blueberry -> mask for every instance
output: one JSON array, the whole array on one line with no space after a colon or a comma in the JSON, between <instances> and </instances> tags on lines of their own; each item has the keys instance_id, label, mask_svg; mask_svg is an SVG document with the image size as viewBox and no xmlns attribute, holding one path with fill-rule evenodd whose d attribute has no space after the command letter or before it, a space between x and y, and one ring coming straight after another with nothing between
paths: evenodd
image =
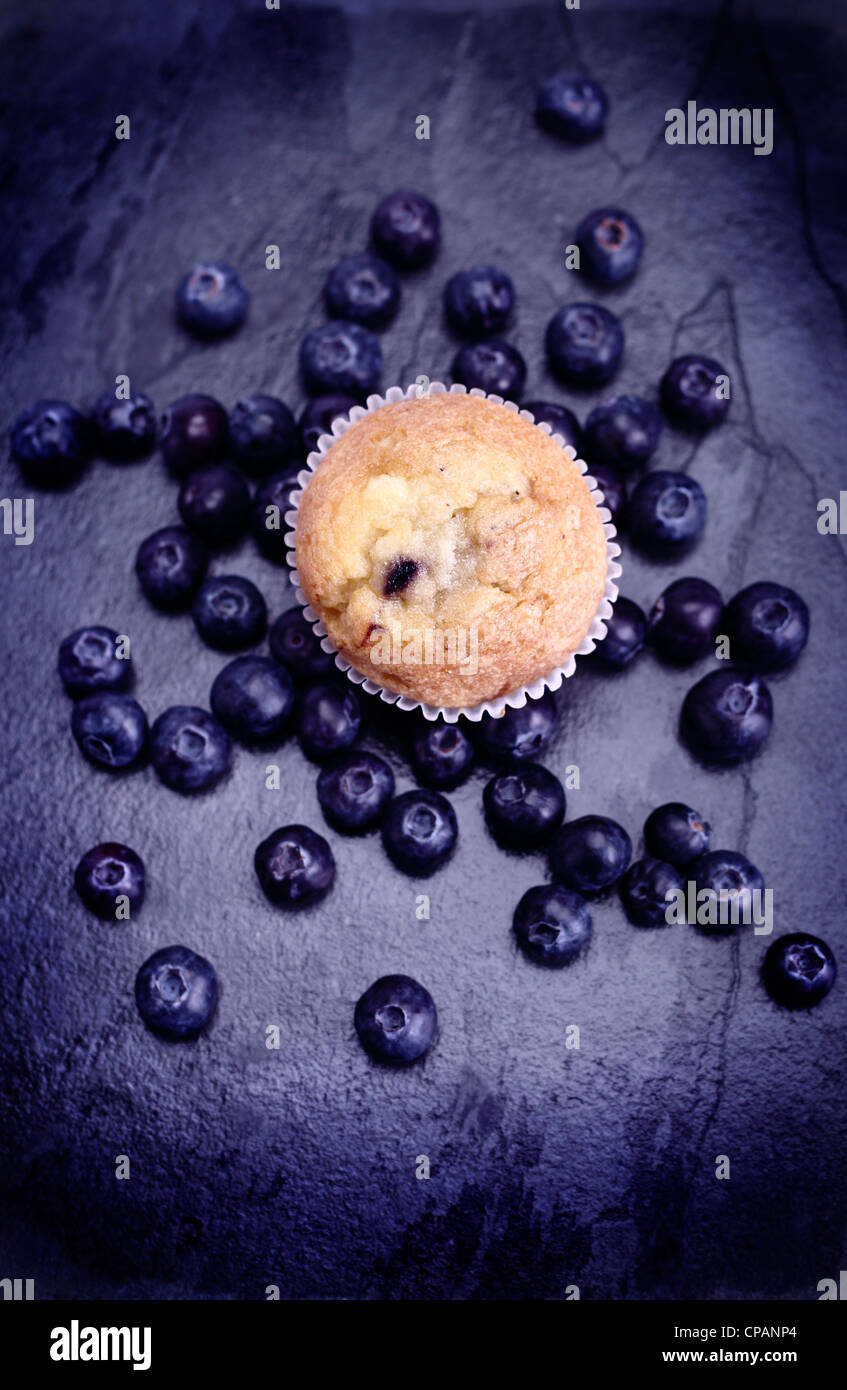
<instances>
[{"instance_id":1,"label":"blueberry","mask_svg":"<svg viewBox=\"0 0 847 1390\"><path fill-rule=\"evenodd\" d=\"M135 997L139 1013L146 1026L153 1031L173 1040L192 1039L208 1025L215 1011L218 995L217 975L209 961L184 946L176 945L158 950L143 963L136 976Z\"/></svg>"},{"instance_id":2,"label":"blueberry","mask_svg":"<svg viewBox=\"0 0 847 1390\"><path fill-rule=\"evenodd\" d=\"M621 396L596 406L590 413L585 425L583 446L588 462L611 465L627 473L645 463L656 449L661 431L661 419L657 407L651 402L639 397Z\"/></svg>"},{"instance_id":3,"label":"blueberry","mask_svg":"<svg viewBox=\"0 0 847 1390\"><path fill-rule=\"evenodd\" d=\"M359 750L354 750L339 755L319 773L317 784L317 796L326 820L334 829L350 834L369 830L379 823L394 792L394 775L386 762L373 754Z\"/></svg>"},{"instance_id":4,"label":"blueberry","mask_svg":"<svg viewBox=\"0 0 847 1390\"><path fill-rule=\"evenodd\" d=\"M74 878L75 887L84 905L102 920L124 920L140 908L144 899L146 879L144 864L139 855L130 848L116 842L107 842L94 847L83 856L76 868ZM127 900L118 903L119 898Z\"/></svg>"},{"instance_id":5,"label":"blueberry","mask_svg":"<svg viewBox=\"0 0 847 1390\"><path fill-rule=\"evenodd\" d=\"M311 331L302 341L299 357L301 371L307 390L314 395L325 393L344 393L362 399L378 389L382 368L382 352L379 340L373 332L357 323L340 320L332 320Z\"/></svg>"},{"instance_id":6,"label":"blueberry","mask_svg":"<svg viewBox=\"0 0 847 1390\"><path fill-rule=\"evenodd\" d=\"M232 748L229 736L217 720L206 709L190 706L173 706L164 711L154 722L151 735L151 759L154 769L162 782L172 790L185 794L205 791L217 784L230 769Z\"/></svg>"},{"instance_id":7,"label":"blueberry","mask_svg":"<svg viewBox=\"0 0 847 1390\"><path fill-rule=\"evenodd\" d=\"M533 960L545 966L558 968L570 964L590 942L592 931L591 914L587 903L579 894L558 884L531 887L521 898L513 914L513 929L522 950Z\"/></svg>"},{"instance_id":8,"label":"blueberry","mask_svg":"<svg viewBox=\"0 0 847 1390\"><path fill-rule=\"evenodd\" d=\"M627 512L628 531L634 543L644 551L665 552L694 541L704 529L707 513L707 502L705 494L697 481L684 473L662 470L649 473L639 481L629 501Z\"/></svg>"},{"instance_id":9,"label":"blueberry","mask_svg":"<svg viewBox=\"0 0 847 1390\"><path fill-rule=\"evenodd\" d=\"M303 907L314 903L323 898L332 886L335 876L335 861L329 845L322 836L303 825L292 825L276 830L258 846L254 858L255 869L262 889L269 900L277 906L290 907Z\"/></svg>"},{"instance_id":10,"label":"blueberry","mask_svg":"<svg viewBox=\"0 0 847 1390\"><path fill-rule=\"evenodd\" d=\"M647 634L647 621L641 608L635 602L620 596L616 601L611 616L607 621L606 635L598 644L591 656L593 663L610 670L620 670L628 666L644 647Z\"/></svg>"},{"instance_id":11,"label":"blueberry","mask_svg":"<svg viewBox=\"0 0 847 1390\"><path fill-rule=\"evenodd\" d=\"M625 510L627 499L625 481L615 468L605 465L591 465L588 476L593 477L603 495L602 505L608 508L613 522L619 531L625 519Z\"/></svg>"},{"instance_id":12,"label":"blueberry","mask_svg":"<svg viewBox=\"0 0 847 1390\"><path fill-rule=\"evenodd\" d=\"M632 277L639 265L644 247L644 237L641 227L632 215L619 208L601 208L590 213L579 223L575 235L575 243L580 253L580 267L589 279L603 286L618 285Z\"/></svg>"},{"instance_id":13,"label":"blueberry","mask_svg":"<svg viewBox=\"0 0 847 1390\"><path fill-rule=\"evenodd\" d=\"M413 790L399 795L390 802L382 827L383 844L388 855L397 866L409 874L424 876L435 871L451 856L457 840L458 830L455 812L450 802L438 792L427 790Z\"/></svg>"},{"instance_id":14,"label":"blueberry","mask_svg":"<svg viewBox=\"0 0 847 1390\"><path fill-rule=\"evenodd\" d=\"M320 437L324 434L331 434L333 421L340 417L347 417L351 410L359 403L350 395L322 395L308 402L300 416L299 426L303 449L307 455L316 449Z\"/></svg>"},{"instance_id":15,"label":"blueberry","mask_svg":"<svg viewBox=\"0 0 847 1390\"><path fill-rule=\"evenodd\" d=\"M230 735L245 742L258 743L279 738L283 733L294 702L293 683L286 669L267 657L249 655L236 658L219 672L211 688L210 703L213 714Z\"/></svg>"},{"instance_id":16,"label":"blueberry","mask_svg":"<svg viewBox=\"0 0 847 1390\"><path fill-rule=\"evenodd\" d=\"M201 394L191 394L178 399L169 406L162 419L160 446L167 465L176 476L184 476L199 467L222 458L227 451L229 440L229 423L226 410L220 402L209 396Z\"/></svg>"},{"instance_id":17,"label":"blueberry","mask_svg":"<svg viewBox=\"0 0 847 1390\"><path fill-rule=\"evenodd\" d=\"M264 556L278 564L285 563L290 546L284 539L292 528L285 520L286 512L292 509L291 495L299 486L296 473L278 473L263 479L256 488L251 504L250 518L251 530L258 546Z\"/></svg>"},{"instance_id":18,"label":"blueberry","mask_svg":"<svg viewBox=\"0 0 847 1390\"><path fill-rule=\"evenodd\" d=\"M58 668L66 693L75 699L103 690L122 691L130 687L133 671L131 658L117 655L118 633L107 627L91 626L76 630L63 640L59 649Z\"/></svg>"},{"instance_id":19,"label":"blueberry","mask_svg":"<svg viewBox=\"0 0 847 1390\"><path fill-rule=\"evenodd\" d=\"M336 671L334 655L321 647L321 639L315 632L300 607L293 607L282 613L272 625L269 634L269 642L272 655L288 669L296 682L309 682L318 680Z\"/></svg>"},{"instance_id":20,"label":"blueberry","mask_svg":"<svg viewBox=\"0 0 847 1390\"><path fill-rule=\"evenodd\" d=\"M522 356L511 344L499 339L490 340L467 345L458 351L452 365L452 374L455 381L463 384L469 389L477 388L492 394L497 394L509 400L518 400L524 387L526 375L526 365Z\"/></svg>"},{"instance_id":21,"label":"blueberry","mask_svg":"<svg viewBox=\"0 0 847 1390\"><path fill-rule=\"evenodd\" d=\"M620 881L620 894L625 911L630 922L642 927L669 925L667 914L669 906L668 894L684 894L683 882L676 867L669 863L653 857L646 857L632 863Z\"/></svg>"},{"instance_id":22,"label":"blueberry","mask_svg":"<svg viewBox=\"0 0 847 1390\"><path fill-rule=\"evenodd\" d=\"M430 263L437 253L440 242L440 218L436 206L422 194L406 190L399 190L382 199L372 216L371 233L374 244L381 255L395 267L402 270L417 269Z\"/></svg>"},{"instance_id":23,"label":"blueberry","mask_svg":"<svg viewBox=\"0 0 847 1390\"><path fill-rule=\"evenodd\" d=\"M573 448L579 456L582 445L582 431L576 416L569 408L555 402L533 401L525 404L524 408L532 414L536 424L546 423L550 425L552 433L561 435L565 445Z\"/></svg>"},{"instance_id":24,"label":"blueberry","mask_svg":"<svg viewBox=\"0 0 847 1390\"><path fill-rule=\"evenodd\" d=\"M475 265L459 271L448 280L444 290L444 304L447 320L458 333L477 338L505 328L514 307L515 297L512 281L506 273L491 265Z\"/></svg>"},{"instance_id":25,"label":"blueberry","mask_svg":"<svg viewBox=\"0 0 847 1390\"><path fill-rule=\"evenodd\" d=\"M495 718L485 713L475 728L475 737L479 750L492 760L512 763L524 761L535 756L545 748L554 733L558 717L557 707L552 692L545 690L541 697L528 700L522 708L507 708L502 715Z\"/></svg>"},{"instance_id":26,"label":"blueberry","mask_svg":"<svg viewBox=\"0 0 847 1390\"><path fill-rule=\"evenodd\" d=\"M192 614L198 633L206 644L218 650L237 651L256 644L264 637L267 624L267 611L264 598L255 584L242 576L230 575L214 575L203 581L192 606Z\"/></svg>"},{"instance_id":27,"label":"blueberry","mask_svg":"<svg viewBox=\"0 0 847 1390\"><path fill-rule=\"evenodd\" d=\"M76 480L90 461L94 442L92 426L85 416L68 403L59 400L43 399L18 414L10 429L10 452L28 479L35 485L47 488L61 488Z\"/></svg>"},{"instance_id":28,"label":"blueberry","mask_svg":"<svg viewBox=\"0 0 847 1390\"><path fill-rule=\"evenodd\" d=\"M239 328L246 316L249 299L246 288L238 272L230 265L220 262L205 262L195 265L184 277L177 288L176 303L178 317L183 326L198 338L217 338L228 334Z\"/></svg>"},{"instance_id":29,"label":"blueberry","mask_svg":"<svg viewBox=\"0 0 847 1390\"><path fill-rule=\"evenodd\" d=\"M329 317L356 322L374 330L385 328L396 315L400 300L400 287L396 273L384 259L369 253L356 253L345 257L332 268L324 285L324 297Z\"/></svg>"},{"instance_id":30,"label":"blueberry","mask_svg":"<svg viewBox=\"0 0 847 1390\"><path fill-rule=\"evenodd\" d=\"M71 722L72 733L82 753L92 763L110 770L124 770L138 763L146 751L149 731L146 715L140 705L131 696L111 691L102 691L83 698L74 705Z\"/></svg>"},{"instance_id":31,"label":"blueberry","mask_svg":"<svg viewBox=\"0 0 847 1390\"><path fill-rule=\"evenodd\" d=\"M753 912L759 905L752 895L764 892L763 874L742 854L734 851L717 850L704 853L693 865L693 874L698 896L697 910L698 924L707 926L714 931L730 931L742 922L749 924L753 919ZM716 921L701 921L701 914L708 915L707 900L700 900L700 894L706 892L711 896Z\"/></svg>"},{"instance_id":32,"label":"blueberry","mask_svg":"<svg viewBox=\"0 0 847 1390\"><path fill-rule=\"evenodd\" d=\"M354 1023L360 1042L369 1054L380 1061L398 1064L413 1063L431 1047L437 1028L437 1013L431 994L413 978L403 975L392 975L380 978L366 990L355 1006Z\"/></svg>"},{"instance_id":33,"label":"blueberry","mask_svg":"<svg viewBox=\"0 0 847 1390\"><path fill-rule=\"evenodd\" d=\"M418 562L408 557L401 556L390 564L384 573L382 588L384 596L391 597L406 590L419 573L419 566Z\"/></svg>"},{"instance_id":34,"label":"blueberry","mask_svg":"<svg viewBox=\"0 0 847 1390\"><path fill-rule=\"evenodd\" d=\"M455 787L465 780L471 771L475 756L474 747L467 735L458 725L435 721L428 722L416 732L411 749L411 763L416 779L426 786L441 789L447 789Z\"/></svg>"},{"instance_id":35,"label":"blueberry","mask_svg":"<svg viewBox=\"0 0 847 1390\"><path fill-rule=\"evenodd\" d=\"M178 508L185 525L204 542L211 546L227 545L237 540L245 530L250 516L251 501L248 487L239 470L229 463L217 462L192 472L182 485L178 499Z\"/></svg>"},{"instance_id":36,"label":"blueberry","mask_svg":"<svg viewBox=\"0 0 847 1390\"><path fill-rule=\"evenodd\" d=\"M645 822L644 831L645 846L649 854L678 867L688 865L709 849L711 827L701 814L683 803L664 803L652 811Z\"/></svg>"},{"instance_id":37,"label":"blueberry","mask_svg":"<svg viewBox=\"0 0 847 1390\"><path fill-rule=\"evenodd\" d=\"M721 423L729 410L728 375L720 363L711 358L695 355L685 355L674 360L663 376L660 386L661 403L674 424L687 431L703 432Z\"/></svg>"},{"instance_id":38,"label":"blueberry","mask_svg":"<svg viewBox=\"0 0 847 1390\"><path fill-rule=\"evenodd\" d=\"M837 967L835 958L830 948L822 939L804 932L782 935L771 943L765 955L762 967L762 977L767 989L776 1002L791 1008L805 1008L813 1006L828 994L836 979Z\"/></svg>"},{"instance_id":39,"label":"blueberry","mask_svg":"<svg viewBox=\"0 0 847 1390\"><path fill-rule=\"evenodd\" d=\"M164 528L147 537L138 548L135 568L140 585L146 597L159 609L173 611L184 609L189 605L203 580L208 564L208 553L203 544L185 528L174 526Z\"/></svg>"},{"instance_id":40,"label":"blueberry","mask_svg":"<svg viewBox=\"0 0 847 1390\"><path fill-rule=\"evenodd\" d=\"M694 577L686 577L675 581L666 588L654 605L649 616L649 634L651 643L663 658L678 665L686 665L713 651L724 610L721 596L717 589L707 581Z\"/></svg>"},{"instance_id":41,"label":"blueberry","mask_svg":"<svg viewBox=\"0 0 847 1390\"><path fill-rule=\"evenodd\" d=\"M233 458L250 476L263 477L300 460L302 451L299 433L293 414L284 402L272 396L259 394L238 401L230 414L229 423L230 444Z\"/></svg>"},{"instance_id":42,"label":"blueberry","mask_svg":"<svg viewBox=\"0 0 847 1390\"><path fill-rule=\"evenodd\" d=\"M300 744L306 756L315 761L319 761L350 748L360 734L362 717L359 699L349 682L341 683L326 681L310 686L301 699L297 714L297 725Z\"/></svg>"},{"instance_id":43,"label":"blueberry","mask_svg":"<svg viewBox=\"0 0 847 1390\"><path fill-rule=\"evenodd\" d=\"M134 461L148 457L156 445L158 429L155 409L151 399L142 393L134 392L124 399L117 399L114 390L107 390L97 399L92 412L92 421L96 435L96 447L103 457L116 462Z\"/></svg>"},{"instance_id":44,"label":"blueberry","mask_svg":"<svg viewBox=\"0 0 847 1390\"><path fill-rule=\"evenodd\" d=\"M602 133L608 111L608 100L604 88L596 81L577 76L560 74L545 82L538 92L536 107L536 119L543 129L572 143L582 143Z\"/></svg>"},{"instance_id":45,"label":"blueberry","mask_svg":"<svg viewBox=\"0 0 847 1390\"><path fill-rule=\"evenodd\" d=\"M780 670L794 662L805 647L809 635L810 617L808 607L800 595L793 590L780 584L765 581L752 584L735 595L727 606L725 614L725 630L730 639L730 650L733 658L757 671L770 672Z\"/></svg>"},{"instance_id":46,"label":"blueberry","mask_svg":"<svg viewBox=\"0 0 847 1390\"><path fill-rule=\"evenodd\" d=\"M404 591L415 578L419 571L418 562L408 557L401 556L391 564L385 573L383 581L383 594L388 598Z\"/></svg>"},{"instance_id":47,"label":"blueberry","mask_svg":"<svg viewBox=\"0 0 847 1390\"><path fill-rule=\"evenodd\" d=\"M550 845L550 866L554 879L582 894L598 893L614 884L625 871L630 861L632 849L630 837L620 824L610 818L594 815L586 815L564 825L556 833Z\"/></svg>"},{"instance_id":48,"label":"blueberry","mask_svg":"<svg viewBox=\"0 0 847 1390\"><path fill-rule=\"evenodd\" d=\"M526 767L496 775L487 783L483 793L483 804L486 821L495 839L503 845L516 848L531 848L543 842L556 830L564 818L566 803L564 790L558 779L545 767L529 763Z\"/></svg>"},{"instance_id":49,"label":"blueberry","mask_svg":"<svg viewBox=\"0 0 847 1390\"><path fill-rule=\"evenodd\" d=\"M730 765L752 757L770 733L773 720L773 705L769 689L759 676L744 674L731 669L711 671L692 687L685 697L681 711L680 734L692 753L706 763Z\"/></svg>"},{"instance_id":50,"label":"blueberry","mask_svg":"<svg viewBox=\"0 0 847 1390\"><path fill-rule=\"evenodd\" d=\"M603 306L587 303L571 303L559 309L548 324L545 337L546 350L551 368L555 375L565 382L581 387L601 386L611 380L620 365L624 347L624 336L622 326L618 318Z\"/></svg>"}]
</instances>

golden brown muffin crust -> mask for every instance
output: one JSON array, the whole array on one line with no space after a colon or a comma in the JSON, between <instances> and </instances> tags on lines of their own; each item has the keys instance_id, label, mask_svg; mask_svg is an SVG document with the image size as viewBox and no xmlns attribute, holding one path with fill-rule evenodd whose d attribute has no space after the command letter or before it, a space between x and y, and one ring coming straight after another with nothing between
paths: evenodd
<instances>
[{"instance_id":1,"label":"golden brown muffin crust","mask_svg":"<svg viewBox=\"0 0 847 1390\"><path fill-rule=\"evenodd\" d=\"M515 412L478 396L442 394L390 403L364 416L334 442L304 489L296 529L296 558L301 587L341 655L359 671L384 687L435 706L464 707L509 693L562 665L584 640L604 592L607 553L602 521L580 469L559 444Z\"/></svg>"}]
</instances>

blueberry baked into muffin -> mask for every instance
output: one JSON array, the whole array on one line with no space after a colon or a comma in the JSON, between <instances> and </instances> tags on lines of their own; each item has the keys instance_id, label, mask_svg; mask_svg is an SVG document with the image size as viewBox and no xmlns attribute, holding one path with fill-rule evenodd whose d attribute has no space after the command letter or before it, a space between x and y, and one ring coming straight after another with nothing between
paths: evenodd
<instances>
[{"instance_id":1,"label":"blueberry baked into muffin","mask_svg":"<svg viewBox=\"0 0 847 1390\"><path fill-rule=\"evenodd\" d=\"M360 673L391 691L426 704L454 709L501 697L551 672L580 647L603 599L607 568L605 532L599 509L577 464L550 436L514 411L481 396L435 394L389 403L363 416L334 441L303 490L296 527L296 561L301 587L339 653Z\"/></svg>"}]
</instances>

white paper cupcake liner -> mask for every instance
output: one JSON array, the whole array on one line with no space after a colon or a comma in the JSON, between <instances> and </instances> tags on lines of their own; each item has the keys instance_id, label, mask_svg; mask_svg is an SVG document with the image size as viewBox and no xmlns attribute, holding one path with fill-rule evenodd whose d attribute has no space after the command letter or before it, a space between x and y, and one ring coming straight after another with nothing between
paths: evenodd
<instances>
[{"instance_id":1,"label":"white paper cupcake liner","mask_svg":"<svg viewBox=\"0 0 847 1390\"><path fill-rule=\"evenodd\" d=\"M528 699L539 698L545 690L555 691L575 672L577 657L589 654L604 637L618 591L617 581L622 571L617 559L621 552L609 510L605 507L603 494L587 465L545 421L536 426L561 445L583 473L599 511L606 539L607 565L604 592L585 639L564 665L556 667L544 676L505 695L472 705L452 707L433 706L381 686L360 672L338 653L317 613L309 604L301 587L296 567L296 532L299 504L308 481L333 443L352 425L369 413L401 400L436 394L468 394L485 398L519 414L530 423L536 424L532 413L497 395L455 384L449 387L434 381L425 389L414 383L405 389L394 385L383 395L375 394L368 397L365 406L355 406L347 417L340 417L333 422L331 433L320 436L315 450L308 455L305 468L296 476L299 487L290 493L291 509L285 513L284 520L291 528L283 537L288 546L287 557L298 601L325 651L333 653L336 664L354 684L403 710L419 709L428 720L440 719L453 724L460 716L477 723L486 713L498 718L508 708L522 708Z\"/></svg>"}]
</instances>

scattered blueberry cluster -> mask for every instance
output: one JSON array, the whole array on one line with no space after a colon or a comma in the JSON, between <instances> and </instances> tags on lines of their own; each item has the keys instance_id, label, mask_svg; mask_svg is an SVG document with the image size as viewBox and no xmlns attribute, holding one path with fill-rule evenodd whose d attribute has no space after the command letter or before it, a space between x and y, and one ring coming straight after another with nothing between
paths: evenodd
<instances>
[{"instance_id":1,"label":"scattered blueberry cluster","mask_svg":"<svg viewBox=\"0 0 847 1390\"><path fill-rule=\"evenodd\" d=\"M238 401L230 412L210 395L192 394L173 402L160 421L147 395L104 393L87 416L62 400L40 400L15 418L10 453L35 485L62 488L76 480L96 453L120 465L149 457L157 446L180 487L177 503L182 525L168 524L140 543L134 568L148 602L163 612L189 612L204 643L235 656L214 678L207 709L179 705L163 711L152 725L132 695L133 667L118 633L104 626L81 627L60 644L58 673L73 704L71 731L84 757L116 772L150 763L163 784L184 795L207 792L228 774L235 741L255 747L280 741L294 726L304 755L318 765L317 797L328 826L350 836L379 829L387 856L406 874L428 876L449 860L459 836L455 811L444 793L468 778L478 756L496 768L483 791L483 813L494 840L506 849L546 849L553 882L528 889L514 910L513 929L520 948L533 962L558 967L573 961L591 940L591 902L616 886L630 921L638 927L666 926L668 896L692 872L695 884L739 905L763 886L762 875L741 853L709 850L710 828L702 816L680 802L658 807L644 824L645 857L633 862L630 836L618 822L596 814L565 822L566 792L551 771L532 760L547 746L557 723L552 693L472 727L415 723L408 756L420 788L396 796L393 772L384 760L358 746L364 716L360 695L340 674L298 607L283 613L269 627L266 600L254 583L236 574L207 574L212 552L237 543L250 530L265 557L285 562L284 519L297 473L323 433L380 385L383 355L377 332L391 324L401 304L401 275L429 265L440 247L440 216L422 194L400 189L380 202L370 223L372 250L345 256L328 274L323 291L328 320L305 335L298 362L310 399L297 422L284 402L262 393ZM713 651L719 634L729 639L734 665L706 675L685 697L679 729L688 747L707 763L730 764L754 754L770 731L773 701L762 677L796 661L807 640L810 614L800 595L774 582L750 584L726 605L712 583L695 577L675 580L646 615L626 597L619 598L595 662L615 671L627 667L649 642L662 661L684 666ZM683 556L705 526L707 503L701 486L685 473L654 469L627 486L657 450L663 413L678 429L699 434L720 424L728 411L727 373L712 357L690 354L673 360L659 383L658 401L623 395L597 404L584 424L562 403L532 400L525 407L588 461L615 522L644 553ZM461 343L452 365L453 380L520 402L527 374L523 357L505 338L517 299L511 278L499 267L478 263L453 273L442 293L445 318ZM196 1037L215 1013L218 989L213 965L182 945L158 950L137 972L137 1009L148 1027L170 1038ZM425 1054L436 1034L437 1012L427 989L405 975L377 979L356 1004L354 1023L363 1047L385 1062L408 1063ZM575 302L560 307L547 326L545 344L551 371L566 386L595 389L610 383L622 360L625 334L617 316L597 302ZM261 889L273 905L290 909L318 902L335 882L335 861L328 840L305 825L275 829L255 850L254 867ZM637 220L621 207L601 207L585 216L573 234L581 273L598 287L618 287L636 274L646 241ZM248 290L232 266L208 261L189 270L176 291L177 320L192 334L210 340L235 332L248 315ZM143 906L145 864L131 848L110 841L87 852L74 873L83 903L102 920L120 920ZM831 950L815 936L798 933L777 938L766 953L761 975L773 998L791 1007L809 1007L830 990L837 970ZM594 80L562 76L540 89L536 112L541 128L573 144L601 134L609 107L606 93ZM268 635L270 655L246 654Z\"/></svg>"},{"instance_id":2,"label":"scattered blueberry cluster","mask_svg":"<svg viewBox=\"0 0 847 1390\"><path fill-rule=\"evenodd\" d=\"M698 902L710 896L719 910L695 924L711 932L730 933L742 922L754 920L755 896L764 892L764 880L758 868L736 850L709 850L711 827L699 813L682 803L666 803L650 813L644 827L645 856L633 862L631 837L619 823L602 815L585 815L563 825L565 794L556 778L544 768L533 766L494 779L485 789L486 813L495 835L505 828L512 836L506 843L538 846L546 842L553 882L532 887L524 893L513 914L513 929L519 945L529 958L544 966L561 967L570 964L589 943L593 929L589 900L602 898L616 885L629 921L642 928L672 925L677 919L669 915L669 903L685 901L687 872ZM807 1008L829 993L836 976L836 961L825 942L805 932L778 937L767 950L762 965L762 979L774 999L788 1007ZM510 808L504 824L502 816L504 802Z\"/></svg>"},{"instance_id":3,"label":"scattered blueberry cluster","mask_svg":"<svg viewBox=\"0 0 847 1390\"><path fill-rule=\"evenodd\" d=\"M733 765L754 756L770 733L773 721L773 700L762 674L783 671L795 662L807 643L810 621L808 608L801 596L782 584L762 580L744 588L725 606L718 590L708 581L694 576L676 579L662 592L647 616L635 602L621 596L608 623L607 636L588 660L607 670L623 670L649 645L666 663L682 668L716 651L716 643L723 637L732 665L727 660L699 680L686 694L680 716L680 736L691 752L707 766Z\"/></svg>"}]
</instances>

